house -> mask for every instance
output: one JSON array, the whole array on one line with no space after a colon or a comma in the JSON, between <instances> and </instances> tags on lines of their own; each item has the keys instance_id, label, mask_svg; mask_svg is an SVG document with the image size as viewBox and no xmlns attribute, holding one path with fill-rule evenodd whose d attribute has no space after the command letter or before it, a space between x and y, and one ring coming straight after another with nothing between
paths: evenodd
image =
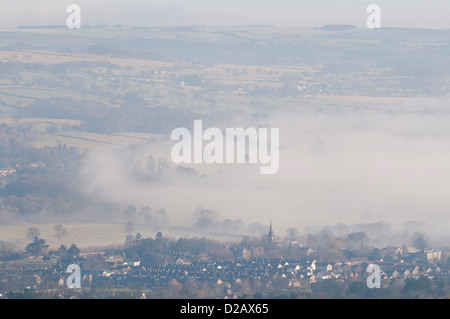
<instances>
[{"instance_id":1,"label":"house","mask_svg":"<svg viewBox=\"0 0 450 319\"><path fill-rule=\"evenodd\" d=\"M367 257L353 257L355 258L350 258L350 262L351 260L352 265L355 265L363 263L368 263L369 261Z\"/></svg>"},{"instance_id":2,"label":"house","mask_svg":"<svg viewBox=\"0 0 450 319\"><path fill-rule=\"evenodd\" d=\"M331 275L327 273L320 272L316 274L315 277L316 280L322 280L331 279Z\"/></svg>"},{"instance_id":3,"label":"house","mask_svg":"<svg viewBox=\"0 0 450 319\"><path fill-rule=\"evenodd\" d=\"M242 258L246 259L250 259L251 257L251 251L245 248L242 251Z\"/></svg>"},{"instance_id":4,"label":"house","mask_svg":"<svg viewBox=\"0 0 450 319\"><path fill-rule=\"evenodd\" d=\"M442 251L440 251L434 248L429 248L431 249L427 249L423 252L426 254L426 259L429 261L441 261L442 255Z\"/></svg>"},{"instance_id":5,"label":"house","mask_svg":"<svg viewBox=\"0 0 450 319\"><path fill-rule=\"evenodd\" d=\"M106 261L111 263L116 264L123 263L123 257L120 255L114 255L112 256L108 256L106 259Z\"/></svg>"},{"instance_id":6,"label":"house","mask_svg":"<svg viewBox=\"0 0 450 319\"><path fill-rule=\"evenodd\" d=\"M5 177L9 175L14 174L16 171L16 169L7 168L3 168L1 169L0 170L0 177Z\"/></svg>"},{"instance_id":7,"label":"house","mask_svg":"<svg viewBox=\"0 0 450 319\"><path fill-rule=\"evenodd\" d=\"M316 262L314 263L315 267L315 270L321 271L325 271L329 272L333 269L333 265L327 262Z\"/></svg>"},{"instance_id":8,"label":"house","mask_svg":"<svg viewBox=\"0 0 450 319\"><path fill-rule=\"evenodd\" d=\"M176 260L176 265L185 265L189 263L186 263L183 259L179 258Z\"/></svg>"}]
</instances>

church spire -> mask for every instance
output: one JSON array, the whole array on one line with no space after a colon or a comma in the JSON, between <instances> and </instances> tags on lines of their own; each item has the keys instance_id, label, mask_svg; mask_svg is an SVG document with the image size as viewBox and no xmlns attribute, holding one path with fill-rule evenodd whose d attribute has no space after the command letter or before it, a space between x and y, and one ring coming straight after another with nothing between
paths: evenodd
<instances>
[{"instance_id":1,"label":"church spire","mask_svg":"<svg viewBox=\"0 0 450 319\"><path fill-rule=\"evenodd\" d=\"M270 224L269 228L268 239L269 243L273 243L275 239L275 238L272 228L272 223L270 219Z\"/></svg>"}]
</instances>

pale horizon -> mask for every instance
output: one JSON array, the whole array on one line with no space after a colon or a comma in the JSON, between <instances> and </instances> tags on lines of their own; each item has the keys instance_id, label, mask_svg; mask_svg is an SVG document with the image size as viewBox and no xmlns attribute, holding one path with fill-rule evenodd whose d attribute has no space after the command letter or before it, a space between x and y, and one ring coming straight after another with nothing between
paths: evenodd
<instances>
[{"instance_id":1,"label":"pale horizon","mask_svg":"<svg viewBox=\"0 0 450 319\"><path fill-rule=\"evenodd\" d=\"M366 19L370 14L366 12L367 6L373 3L378 4L381 8L382 27L391 27L429 29L450 29L450 21L447 14L450 8L450 2L442 0L435 0L432 4L417 0L413 1L400 0L393 3L387 0L369 1L362 1L350 0L343 4L338 4L330 0L320 0L313 3L303 0L299 1L285 0L275 3L266 0L262 1L248 0L244 2L230 1L225 3L214 0L193 0L185 2L179 0L165 1L147 1L137 0L125 2L118 0L109 1L99 0L94 3L86 0L72 1L43 0L39 1L20 0L6 4L0 12L0 28L14 28L18 26L53 25L64 25L67 17L66 9L69 4L75 3L81 7L81 25L129 25L145 27L166 26L188 26L197 25L220 26L251 25L269 25L277 27L297 27L314 28L330 24L346 24L353 25L359 28L366 28Z\"/></svg>"}]
</instances>

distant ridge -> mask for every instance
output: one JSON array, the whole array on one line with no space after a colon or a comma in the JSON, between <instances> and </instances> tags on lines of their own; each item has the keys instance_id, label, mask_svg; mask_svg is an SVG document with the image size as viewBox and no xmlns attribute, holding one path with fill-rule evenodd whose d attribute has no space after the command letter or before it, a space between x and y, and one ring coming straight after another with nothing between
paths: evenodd
<instances>
[{"instance_id":1,"label":"distant ridge","mask_svg":"<svg viewBox=\"0 0 450 319\"><path fill-rule=\"evenodd\" d=\"M35 26L17 26L17 29L55 29L66 28L66 25L39 25Z\"/></svg>"},{"instance_id":2,"label":"distant ridge","mask_svg":"<svg viewBox=\"0 0 450 319\"><path fill-rule=\"evenodd\" d=\"M224 26L216 25L218 26L212 25L200 25L170 26L154 26L157 28L177 28L181 30L185 29L198 28L210 27L214 27L243 28L274 28L274 25L264 24L251 24L247 25L236 25ZM104 27L111 28L137 28L142 29L153 28L155 27L141 26L127 25L123 25L117 24L119 25L82 25L81 28L106 28ZM67 28L67 25L31 25L29 26L25 25L21 25L16 27L18 29L58 29Z\"/></svg>"},{"instance_id":3,"label":"distant ridge","mask_svg":"<svg viewBox=\"0 0 450 319\"><path fill-rule=\"evenodd\" d=\"M322 30L331 31L342 31L355 30L356 28L356 27L352 25L338 24L329 24L331 25L326 25L321 27L320 29Z\"/></svg>"},{"instance_id":4,"label":"distant ridge","mask_svg":"<svg viewBox=\"0 0 450 319\"><path fill-rule=\"evenodd\" d=\"M65 25L36 25L34 26L17 26L17 29L60 29L67 28L67 26ZM81 25L82 28L90 28L93 26L87 25Z\"/></svg>"}]
</instances>

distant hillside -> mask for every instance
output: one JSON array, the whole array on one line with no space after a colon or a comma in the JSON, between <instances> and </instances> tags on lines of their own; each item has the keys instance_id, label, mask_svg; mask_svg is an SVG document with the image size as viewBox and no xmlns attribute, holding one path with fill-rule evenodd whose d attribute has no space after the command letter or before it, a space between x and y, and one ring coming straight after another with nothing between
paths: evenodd
<instances>
[{"instance_id":1,"label":"distant hillside","mask_svg":"<svg viewBox=\"0 0 450 319\"><path fill-rule=\"evenodd\" d=\"M355 26L351 25L335 24L337 25L331 24L333 25L326 25L322 27L321 26L321 30L332 31L342 31L355 30L356 28Z\"/></svg>"},{"instance_id":2,"label":"distant hillside","mask_svg":"<svg viewBox=\"0 0 450 319\"><path fill-rule=\"evenodd\" d=\"M65 25L44 25L28 26L22 25L24 26L17 26L17 29L58 29L67 28L67 26Z\"/></svg>"}]
</instances>

